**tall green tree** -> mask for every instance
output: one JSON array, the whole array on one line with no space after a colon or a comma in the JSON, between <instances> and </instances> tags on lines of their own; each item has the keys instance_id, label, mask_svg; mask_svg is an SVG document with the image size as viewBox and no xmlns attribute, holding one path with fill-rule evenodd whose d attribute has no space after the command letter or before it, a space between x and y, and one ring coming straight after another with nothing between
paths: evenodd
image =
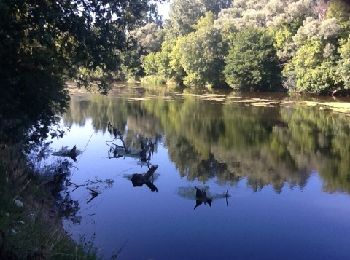
<instances>
[{"instance_id":1,"label":"tall green tree","mask_svg":"<svg viewBox=\"0 0 350 260\"><path fill-rule=\"evenodd\" d=\"M206 12L211 12L216 15L223 9L227 8L231 5L232 1L230 0L219 0L215 1L209 0L174 0L171 4L170 9L169 18L166 25L168 36L172 38L184 35L194 31L193 26L199 21L200 17L204 16Z\"/></svg>"},{"instance_id":2,"label":"tall green tree","mask_svg":"<svg viewBox=\"0 0 350 260\"><path fill-rule=\"evenodd\" d=\"M338 89L341 89L343 85L337 71L338 64L340 56L338 51L339 47L339 41L344 33L344 28L341 27L339 20L335 18L323 19L307 18L297 32L293 37L293 41L295 48L295 52L293 56L283 69L283 74L285 78L285 87L292 91L307 92L322 94L326 94Z\"/></svg>"},{"instance_id":3,"label":"tall green tree","mask_svg":"<svg viewBox=\"0 0 350 260\"><path fill-rule=\"evenodd\" d=\"M235 89L242 90L260 90L264 91L278 89L280 86L280 72L276 51L273 45L273 40L266 30L254 28L249 28L233 34L230 42L228 55L225 60L226 64L224 72L227 83Z\"/></svg>"},{"instance_id":4,"label":"tall green tree","mask_svg":"<svg viewBox=\"0 0 350 260\"><path fill-rule=\"evenodd\" d=\"M339 48L340 58L338 66L338 70L337 72L340 77L340 79L343 84L343 88L346 89L350 89L350 33L349 36L346 40L341 41L341 45Z\"/></svg>"},{"instance_id":5,"label":"tall green tree","mask_svg":"<svg viewBox=\"0 0 350 260\"><path fill-rule=\"evenodd\" d=\"M214 28L214 13L208 12L205 17L201 18L195 27L196 31L187 35L180 46L179 50L181 59L180 62L186 74L184 80L184 84L188 86L202 86L207 85L214 86L218 86L222 79L221 73L224 65L223 54L223 46L221 36L217 29Z\"/></svg>"},{"instance_id":6,"label":"tall green tree","mask_svg":"<svg viewBox=\"0 0 350 260\"><path fill-rule=\"evenodd\" d=\"M174 0L171 4L169 14L169 18L165 26L167 30L167 38L175 38L189 33L193 31L193 26L205 12L205 8L199 0Z\"/></svg>"}]
</instances>

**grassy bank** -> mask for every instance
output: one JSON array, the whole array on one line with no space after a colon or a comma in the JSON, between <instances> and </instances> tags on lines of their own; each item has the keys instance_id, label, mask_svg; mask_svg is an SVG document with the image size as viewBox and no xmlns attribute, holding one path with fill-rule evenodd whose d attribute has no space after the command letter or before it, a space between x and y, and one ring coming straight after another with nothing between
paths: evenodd
<instances>
[{"instance_id":1,"label":"grassy bank","mask_svg":"<svg viewBox=\"0 0 350 260\"><path fill-rule=\"evenodd\" d=\"M64 217L74 218L78 207L79 206L68 198L60 198L59 193L65 180L69 174L68 164L62 161L48 167L45 173L45 177L35 171L33 166L22 152L22 145L14 145L0 144L0 151L0 259L96 259L96 254L91 244L77 244L66 234L63 228L62 221Z\"/></svg>"}]
</instances>

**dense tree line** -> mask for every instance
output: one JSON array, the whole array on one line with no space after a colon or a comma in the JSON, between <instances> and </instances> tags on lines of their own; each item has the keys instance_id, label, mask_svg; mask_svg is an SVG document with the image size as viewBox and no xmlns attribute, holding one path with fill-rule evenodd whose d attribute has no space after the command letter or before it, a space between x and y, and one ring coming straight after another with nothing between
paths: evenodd
<instances>
[{"instance_id":1,"label":"dense tree line","mask_svg":"<svg viewBox=\"0 0 350 260\"><path fill-rule=\"evenodd\" d=\"M283 88L290 91L305 92L324 94L347 90L350 86L349 82L350 62L350 5L347 1L337 0L326 1L322 0L268 0L256 1L252 0L220 1L198 1L174 0L171 5L170 16L166 22L164 28L159 30L162 35L161 49L151 52L141 59L145 75L144 82L174 83L186 86L210 86L214 87L227 86L240 90L250 90L269 91Z\"/></svg>"}]
</instances>

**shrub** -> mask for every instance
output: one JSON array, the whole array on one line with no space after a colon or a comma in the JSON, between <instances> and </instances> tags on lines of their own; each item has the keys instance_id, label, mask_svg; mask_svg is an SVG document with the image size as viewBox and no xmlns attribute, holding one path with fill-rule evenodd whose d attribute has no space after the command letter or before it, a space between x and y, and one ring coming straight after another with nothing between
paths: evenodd
<instances>
[{"instance_id":1,"label":"shrub","mask_svg":"<svg viewBox=\"0 0 350 260\"><path fill-rule=\"evenodd\" d=\"M240 90L255 90L266 91L273 90L280 87L280 69L278 65L278 59L276 55L276 51L273 45L273 40L266 30L254 28L249 28L233 34L229 43L229 50L228 55L225 60L226 64L224 72L226 81L231 87Z\"/></svg>"}]
</instances>

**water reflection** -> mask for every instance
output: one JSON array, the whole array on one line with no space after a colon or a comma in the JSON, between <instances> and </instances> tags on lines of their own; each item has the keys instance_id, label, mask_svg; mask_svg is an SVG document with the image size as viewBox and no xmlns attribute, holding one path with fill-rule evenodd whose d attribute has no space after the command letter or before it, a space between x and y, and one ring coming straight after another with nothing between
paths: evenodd
<instances>
[{"instance_id":1,"label":"water reflection","mask_svg":"<svg viewBox=\"0 0 350 260\"><path fill-rule=\"evenodd\" d=\"M141 162L149 163L153 152L157 150L157 144L162 138L167 147L170 159L175 163L180 175L190 180L206 181L215 177L219 183L235 184L244 177L249 185L255 192L270 184L278 194L285 185L302 189L306 184L312 170L318 171L323 181L324 190L329 192L342 191L350 192L350 141L348 137L350 133L349 119L344 115L338 114L312 107L256 107L233 103L204 102L190 96L171 100L155 98L138 101L131 101L124 98L103 97L95 95L89 98L79 97L72 97L70 108L64 118L64 123L70 127L73 123L83 125L90 117L95 131L110 131L114 137L118 136L121 143L110 144L108 157L115 158L123 156L139 156Z\"/></svg>"},{"instance_id":2,"label":"water reflection","mask_svg":"<svg viewBox=\"0 0 350 260\"><path fill-rule=\"evenodd\" d=\"M196 193L195 194L196 203L194 209L196 209L196 208L204 203L204 205L208 204L211 208L212 198L208 197L205 189L202 189L198 188L195 186Z\"/></svg>"},{"instance_id":3,"label":"water reflection","mask_svg":"<svg viewBox=\"0 0 350 260\"><path fill-rule=\"evenodd\" d=\"M147 138L140 134L133 134L131 130L123 134L118 128L113 126L109 121L106 128L110 134L114 139L106 142L107 146L109 147L108 152L108 159L116 158L127 157L139 158L140 162L148 167L150 166L150 161L158 143L159 139L157 136L154 138Z\"/></svg>"},{"instance_id":4,"label":"water reflection","mask_svg":"<svg viewBox=\"0 0 350 260\"><path fill-rule=\"evenodd\" d=\"M154 174L158 167L158 165L152 165L148 170L146 173L142 174L136 173L132 175L130 179L134 187L140 187L144 185L145 185L153 192L158 192L158 188L154 185Z\"/></svg>"},{"instance_id":5,"label":"water reflection","mask_svg":"<svg viewBox=\"0 0 350 260\"><path fill-rule=\"evenodd\" d=\"M229 204L229 199L231 196L228 191L221 193L217 193L213 194L210 192L210 188L208 186L204 186L196 187L198 186L191 187L193 186L189 186L185 187L179 187L177 192L179 196L180 196L186 199L194 200L195 204L194 209L202 205L207 205L211 207L214 200L218 200L225 199L226 205L227 207Z\"/></svg>"},{"instance_id":6,"label":"water reflection","mask_svg":"<svg viewBox=\"0 0 350 260\"><path fill-rule=\"evenodd\" d=\"M75 145L70 149L66 146L62 147L59 151L57 151L52 154L53 156L64 157L68 157L74 161L75 162L77 162L77 159L78 155L82 153L82 152L77 149L76 145Z\"/></svg>"}]
</instances>

